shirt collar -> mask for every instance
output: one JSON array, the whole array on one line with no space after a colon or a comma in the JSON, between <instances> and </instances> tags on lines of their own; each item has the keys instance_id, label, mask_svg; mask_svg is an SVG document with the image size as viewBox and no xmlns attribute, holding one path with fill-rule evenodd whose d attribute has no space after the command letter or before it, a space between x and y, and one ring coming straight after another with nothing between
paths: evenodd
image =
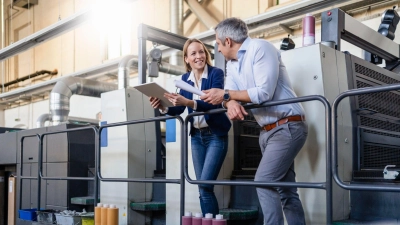
<instances>
[{"instance_id":1,"label":"shirt collar","mask_svg":"<svg viewBox=\"0 0 400 225\"><path fill-rule=\"evenodd\" d=\"M208 79L208 65L206 64L203 71L201 78ZM195 80L195 77L193 71L191 71L189 77L188 76L188 81L192 81L194 84Z\"/></svg>"},{"instance_id":2,"label":"shirt collar","mask_svg":"<svg viewBox=\"0 0 400 225\"><path fill-rule=\"evenodd\" d=\"M247 50L251 40L250 36L249 38L248 36L242 44L237 53L237 58L239 59Z\"/></svg>"}]
</instances>

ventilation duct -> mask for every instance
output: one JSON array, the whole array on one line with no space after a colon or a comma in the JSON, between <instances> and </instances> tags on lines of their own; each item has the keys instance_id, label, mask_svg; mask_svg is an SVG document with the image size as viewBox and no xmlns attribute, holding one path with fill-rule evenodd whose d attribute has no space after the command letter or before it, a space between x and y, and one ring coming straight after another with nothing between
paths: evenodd
<instances>
[{"instance_id":1,"label":"ventilation duct","mask_svg":"<svg viewBox=\"0 0 400 225\"><path fill-rule=\"evenodd\" d=\"M53 125L57 125L68 121L68 116L70 109L70 100L71 96L75 94L79 95L95 97L100 97L101 93L111 91L117 89L117 85L113 84L107 83L91 80L75 77L66 77L65 79L58 81L52 90L50 94L50 110L52 117Z\"/></svg>"}]
</instances>

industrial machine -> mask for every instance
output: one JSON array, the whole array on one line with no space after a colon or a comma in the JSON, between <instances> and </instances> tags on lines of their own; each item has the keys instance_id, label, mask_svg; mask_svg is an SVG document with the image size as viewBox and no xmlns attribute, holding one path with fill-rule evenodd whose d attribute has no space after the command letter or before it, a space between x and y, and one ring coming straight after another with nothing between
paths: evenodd
<instances>
[{"instance_id":1,"label":"industrial machine","mask_svg":"<svg viewBox=\"0 0 400 225\"><path fill-rule=\"evenodd\" d=\"M322 13L322 43L294 49L286 48L282 56L294 89L298 96L322 95L331 102L341 93L351 89L399 83L400 77L395 71L400 57L400 47L389 38L369 28L340 10L336 9ZM338 141L339 150L338 163L340 177L345 181L351 183L389 183L395 186L398 173L393 165L400 165L398 154L400 147L400 92L392 91L354 97L344 100L339 106ZM160 123L155 122L134 125L106 128L101 133L101 175L106 178L153 178L162 163ZM94 164L94 133L79 134L58 134L53 138L46 137L44 169L49 176L56 176L58 172L73 176L89 176L90 169ZM395 210L400 206L399 197L394 193L379 192L372 195L368 192L356 191L347 191L334 184L333 191L333 220L354 219L372 219L387 218L400 219ZM308 140L294 162L298 181L305 182L316 182L326 179L325 118L323 105L317 102L303 103L309 128ZM234 123L233 135L222 178L227 179L252 179L261 157L258 142L259 129L253 118L249 117L246 120ZM148 103L148 98L137 91L127 87L127 77L121 75L119 89L101 94L102 124L106 124L152 117L158 115ZM150 220L148 214L130 210L130 203L150 202L155 197L154 185L150 183L102 182L100 186L100 198L103 203L111 202L120 208L120 224L159 224ZM41 188L41 207L58 209L81 209L87 207L71 204L70 197L90 195L90 181L46 181ZM74 125L61 124L57 126L23 131L13 134L0 135L0 140L11 138L15 150L15 160L9 163L24 164L23 174L34 175L37 170L37 143L33 138L27 139L22 162L18 161L20 152L19 141L22 136L60 129L67 129ZM139 83L146 83L146 40L180 49L186 39L142 24L139 30ZM324 190L306 189L298 189L305 210L307 222L313 224L326 224L326 201ZM227 188L223 187L216 194L223 196L220 205L230 207L255 207L261 216L261 209L257 208L257 202L254 186L241 189L237 187ZM166 177L179 177L182 173L176 169L180 151L180 133L174 120L167 129L178 141L165 144L171 160L166 162ZM168 196L163 196L169 211L163 218L167 224L175 224L180 215L176 184L168 184L157 191L167 191ZM341 40L345 40L377 57L382 58L386 63L386 68L371 63L371 56L367 61L352 54L353 48L347 52L341 52ZM33 180L24 180L22 202L21 207L29 208L37 204L37 182ZM198 198L195 186L187 187L195 190L186 195L187 208L195 208L194 203ZM224 58L215 53L215 64L224 69ZM260 218L245 223L249 225L263 224ZM242 191L248 191L252 197L243 200ZM54 152L55 146L62 146ZM388 26L387 31L395 32ZM152 75L156 69L153 64Z\"/></svg>"}]
</instances>

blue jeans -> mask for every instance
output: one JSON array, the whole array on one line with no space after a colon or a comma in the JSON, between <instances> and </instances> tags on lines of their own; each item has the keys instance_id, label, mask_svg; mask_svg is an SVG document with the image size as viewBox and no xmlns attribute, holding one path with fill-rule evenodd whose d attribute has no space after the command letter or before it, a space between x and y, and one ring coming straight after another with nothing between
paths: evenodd
<instances>
[{"instance_id":1,"label":"blue jeans","mask_svg":"<svg viewBox=\"0 0 400 225\"><path fill-rule=\"evenodd\" d=\"M255 176L255 181L271 182L276 181L295 182L294 159L305 143L308 133L308 125L304 122L292 122L276 127L269 131L261 131L259 142L263 155ZM259 187L257 192L264 217L264 224L280 225L284 225L283 211L286 217L288 225L298 225L305 224L305 218L303 208L297 192L297 187Z\"/></svg>"},{"instance_id":2,"label":"blue jeans","mask_svg":"<svg viewBox=\"0 0 400 225\"><path fill-rule=\"evenodd\" d=\"M191 137L192 158L197 181L198 180L215 180L217 177L221 168L227 152L228 142L228 135L218 136L212 133L210 129L206 129L200 130L192 128ZM214 215L219 214L218 202L214 193L214 185L205 184L201 184L198 186L199 190L199 195L201 209L203 214L210 213Z\"/></svg>"}]
</instances>

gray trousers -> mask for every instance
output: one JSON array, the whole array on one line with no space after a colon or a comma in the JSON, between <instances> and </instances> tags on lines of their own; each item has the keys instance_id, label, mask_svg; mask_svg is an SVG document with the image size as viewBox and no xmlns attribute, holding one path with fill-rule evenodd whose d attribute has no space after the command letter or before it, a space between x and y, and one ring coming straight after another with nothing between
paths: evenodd
<instances>
[{"instance_id":1,"label":"gray trousers","mask_svg":"<svg viewBox=\"0 0 400 225\"><path fill-rule=\"evenodd\" d=\"M288 122L269 131L261 131L259 139L259 142L263 155L255 176L255 181L260 181L269 182L276 181L295 182L294 159L304 144L308 134L308 125L304 122ZM303 208L297 192L297 188L285 187L264 187L256 189L264 217L264 224L273 224L275 225L284 224L283 211L289 225L305 224L305 218Z\"/></svg>"}]
</instances>

